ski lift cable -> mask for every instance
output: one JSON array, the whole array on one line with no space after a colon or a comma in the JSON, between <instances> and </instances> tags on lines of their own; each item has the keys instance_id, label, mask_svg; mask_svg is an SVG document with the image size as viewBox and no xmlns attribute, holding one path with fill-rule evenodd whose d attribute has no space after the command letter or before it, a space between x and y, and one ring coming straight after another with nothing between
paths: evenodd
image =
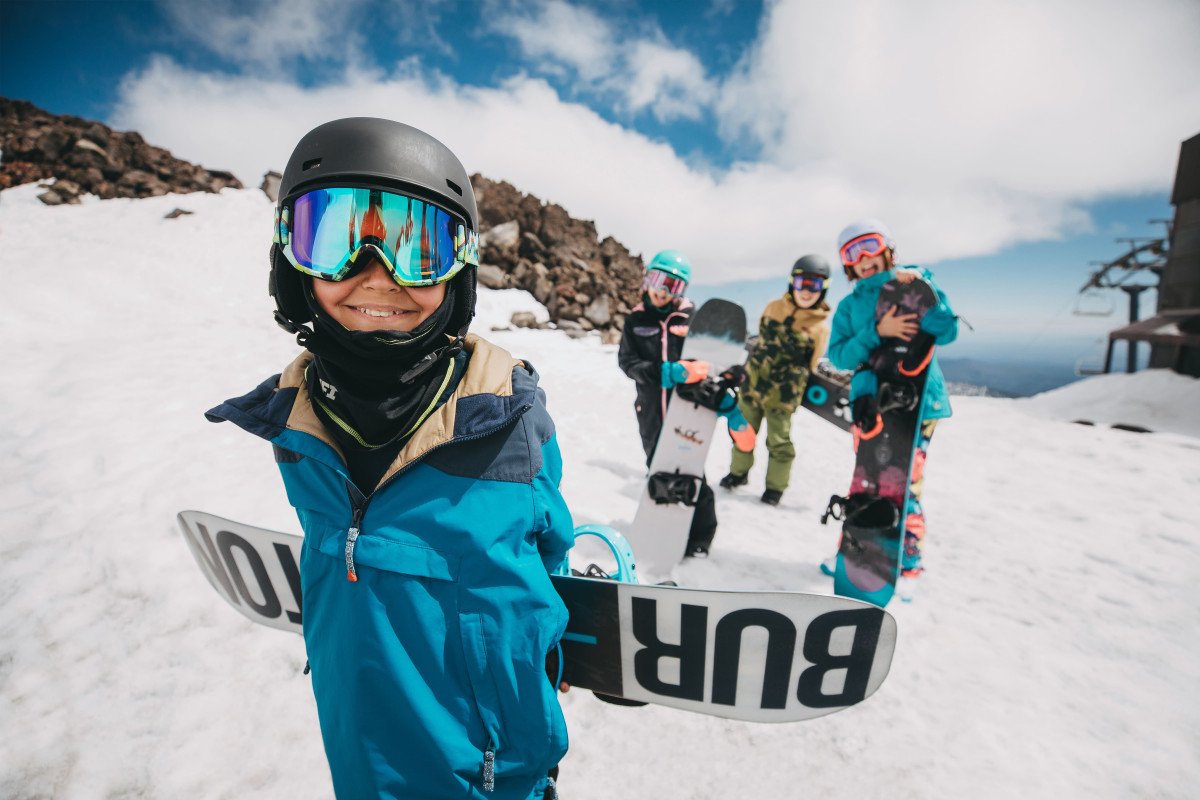
<instances>
[{"instance_id":1,"label":"ski lift cable","mask_svg":"<svg viewBox=\"0 0 1200 800\"><path fill-rule=\"evenodd\" d=\"M1075 295L1073 314L1077 316L1087 316L1104 317L1111 316L1114 312L1116 307L1115 300L1112 295L1103 293L1101 290L1114 287L1086 287ZM1086 310L1082 301L1088 298L1098 298L1104 305L1094 310Z\"/></svg>"},{"instance_id":2,"label":"ski lift cable","mask_svg":"<svg viewBox=\"0 0 1200 800\"><path fill-rule=\"evenodd\" d=\"M1038 330L1034 333L1024 347L1028 349L1032 347L1058 319L1075 301L1078 293L1073 293L1052 317Z\"/></svg>"}]
</instances>

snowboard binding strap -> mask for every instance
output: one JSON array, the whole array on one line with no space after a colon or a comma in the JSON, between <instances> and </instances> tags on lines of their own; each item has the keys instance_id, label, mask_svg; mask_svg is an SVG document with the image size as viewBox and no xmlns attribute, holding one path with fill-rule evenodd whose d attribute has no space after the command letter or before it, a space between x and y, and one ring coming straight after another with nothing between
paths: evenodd
<instances>
[{"instance_id":1,"label":"snowboard binding strap","mask_svg":"<svg viewBox=\"0 0 1200 800\"><path fill-rule=\"evenodd\" d=\"M704 480L699 476L684 474L676 471L671 473L665 472L658 472L651 475L648 482L648 492L652 500L657 504L663 504L680 503L686 506L692 507L696 505Z\"/></svg>"},{"instance_id":2,"label":"snowboard binding strap","mask_svg":"<svg viewBox=\"0 0 1200 800\"><path fill-rule=\"evenodd\" d=\"M859 439L864 440L869 440L883 431L883 420L881 414L875 414L875 425L868 431L860 422L858 426L860 431L859 435Z\"/></svg>"},{"instance_id":3,"label":"snowboard binding strap","mask_svg":"<svg viewBox=\"0 0 1200 800\"><path fill-rule=\"evenodd\" d=\"M738 388L745 380L745 373L741 365L734 365L718 376L709 376L703 380L695 383L677 384L674 389L677 396L699 406L720 412L729 394L729 390Z\"/></svg>"},{"instance_id":4,"label":"snowboard binding strap","mask_svg":"<svg viewBox=\"0 0 1200 800\"><path fill-rule=\"evenodd\" d=\"M900 521L899 511L895 504L887 498L861 493L853 493L847 497L832 495L820 522L825 525L830 517L860 528L879 529L894 528Z\"/></svg>"},{"instance_id":5,"label":"snowboard binding strap","mask_svg":"<svg viewBox=\"0 0 1200 800\"><path fill-rule=\"evenodd\" d=\"M932 360L934 349L934 339L932 335L924 331L919 331L910 343L908 352L896 367L899 373L907 377L913 377L922 373Z\"/></svg>"}]
</instances>

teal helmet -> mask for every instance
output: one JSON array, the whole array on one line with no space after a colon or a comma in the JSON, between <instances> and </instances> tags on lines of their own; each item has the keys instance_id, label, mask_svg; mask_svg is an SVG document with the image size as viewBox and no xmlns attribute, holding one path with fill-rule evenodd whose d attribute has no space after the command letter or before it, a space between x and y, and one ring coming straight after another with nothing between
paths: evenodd
<instances>
[{"instance_id":1,"label":"teal helmet","mask_svg":"<svg viewBox=\"0 0 1200 800\"><path fill-rule=\"evenodd\" d=\"M687 257L677 250L664 250L655 255L647 266L647 271L658 270L689 283L691 279L691 265Z\"/></svg>"}]
</instances>

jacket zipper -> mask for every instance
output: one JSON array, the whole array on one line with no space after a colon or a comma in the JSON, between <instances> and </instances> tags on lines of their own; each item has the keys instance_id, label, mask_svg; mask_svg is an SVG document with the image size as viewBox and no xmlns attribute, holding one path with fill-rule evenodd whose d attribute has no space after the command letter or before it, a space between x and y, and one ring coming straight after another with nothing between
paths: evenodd
<instances>
[{"instance_id":1,"label":"jacket zipper","mask_svg":"<svg viewBox=\"0 0 1200 800\"><path fill-rule=\"evenodd\" d=\"M360 528L362 519L365 513L365 504L355 507L351 526L348 531L348 535L345 547L345 558L347 569L347 579L351 582L355 582L358 580L354 563L354 550L357 539L360 533Z\"/></svg>"},{"instance_id":2,"label":"jacket zipper","mask_svg":"<svg viewBox=\"0 0 1200 800\"><path fill-rule=\"evenodd\" d=\"M676 310L669 313L665 319L660 323L662 327L662 336L661 340L662 344L662 362L667 362L669 359L669 343L671 319L677 315L683 316L680 311ZM661 388L660 397L660 406L664 422L666 417L669 389L665 388ZM687 321L687 316L683 318Z\"/></svg>"},{"instance_id":3,"label":"jacket zipper","mask_svg":"<svg viewBox=\"0 0 1200 800\"><path fill-rule=\"evenodd\" d=\"M489 737L488 744L484 752L484 759L482 779L482 788L484 792L493 792L495 788L495 752L496 746L493 739Z\"/></svg>"},{"instance_id":4,"label":"jacket zipper","mask_svg":"<svg viewBox=\"0 0 1200 800\"><path fill-rule=\"evenodd\" d=\"M348 582L358 582L353 558L356 541L361 532L361 525L367 506L375 493L401 476L430 453L451 443L470 441L486 437L514 423L533 406L529 403L521 408L511 417L505 420L500 424L480 433L449 440L434 447L397 472L363 499L361 503L356 502L354 495L362 493L352 490L350 499L353 510L352 522L349 529L345 549ZM495 758L496 744L490 735L484 754L482 788L484 792L493 792L495 788Z\"/></svg>"},{"instance_id":5,"label":"jacket zipper","mask_svg":"<svg viewBox=\"0 0 1200 800\"><path fill-rule=\"evenodd\" d=\"M433 447L398 471L363 499L361 504L355 501L354 492L349 495L354 514L349 528L344 552L347 570L347 580L354 583L358 580L354 562L354 551L357 539L361 532L361 525L367 506L375 493L398 478L418 463L426 456L436 450L453 443L471 441L488 436L512 424L533 406L528 404L519 409L515 414L498 425L477 434L451 439Z\"/></svg>"}]
</instances>

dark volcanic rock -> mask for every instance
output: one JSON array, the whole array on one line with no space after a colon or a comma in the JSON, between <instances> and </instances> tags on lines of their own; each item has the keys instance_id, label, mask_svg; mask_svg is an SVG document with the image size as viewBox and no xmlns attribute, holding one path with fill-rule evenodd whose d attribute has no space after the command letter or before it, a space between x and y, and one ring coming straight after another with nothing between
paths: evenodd
<instances>
[{"instance_id":1,"label":"dark volcanic rock","mask_svg":"<svg viewBox=\"0 0 1200 800\"><path fill-rule=\"evenodd\" d=\"M507 277L507 285L529 291L540 302L546 305L553 322L579 336L591 329L599 330L607 342L618 339L626 314L639 301L644 262L611 237L599 241L593 221L573 219L562 207L522 193L506 182L495 182L476 174L471 178L479 209L481 233L481 261L502 271Z\"/></svg>"},{"instance_id":2,"label":"dark volcanic rock","mask_svg":"<svg viewBox=\"0 0 1200 800\"><path fill-rule=\"evenodd\" d=\"M0 97L0 189L33 182L55 179L53 187L40 197L49 204L78 202L80 194L90 193L103 198L160 196L168 193L217 192L226 187L242 188L242 184L229 172L204 169L174 157L165 149L150 145L136 132L115 132L102 124L67 115L50 114L27 102Z\"/></svg>"}]
</instances>

